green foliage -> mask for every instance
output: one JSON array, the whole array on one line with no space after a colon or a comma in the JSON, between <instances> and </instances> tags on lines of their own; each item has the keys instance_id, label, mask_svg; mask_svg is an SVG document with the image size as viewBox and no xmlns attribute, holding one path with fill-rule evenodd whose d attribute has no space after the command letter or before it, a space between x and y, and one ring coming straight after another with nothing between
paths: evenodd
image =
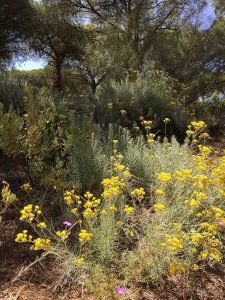
<instances>
[{"instance_id":1,"label":"green foliage","mask_svg":"<svg viewBox=\"0 0 225 300\"><path fill-rule=\"evenodd\" d=\"M11 106L15 109L17 113L19 113L23 112L24 106L24 93L23 88L19 85L17 81L14 80L7 74L0 69L0 103L2 103L4 107L5 111L8 111L10 106Z\"/></svg>"},{"instance_id":2,"label":"green foliage","mask_svg":"<svg viewBox=\"0 0 225 300\"><path fill-rule=\"evenodd\" d=\"M57 183L53 181L58 178L65 179L64 169L66 162L66 157L70 147L69 138L70 140L66 125L66 118L65 114L66 110L62 105L55 105L51 97L46 97L46 92L42 95L40 94L34 99L30 93L30 97L25 106L26 113L22 116L17 115L11 106L8 112L4 112L2 104L0 112L1 116L0 123L0 147L6 155L13 157L20 157L27 172L28 176L34 180L38 178L43 184L47 181L52 185Z\"/></svg>"},{"instance_id":3,"label":"green foliage","mask_svg":"<svg viewBox=\"0 0 225 300\"><path fill-rule=\"evenodd\" d=\"M127 79L118 83L112 82L104 88L102 92L100 91L96 98L96 103L94 109L94 117L98 122L104 126L108 126L109 123L119 124L125 127L131 128L135 126L135 123L140 124L140 116L154 121L154 131L160 135L164 135L164 130L162 127L164 117L168 117L172 120L167 133L171 135L175 133L179 137L184 136L185 128L191 119L191 115L183 108L182 101L177 96L176 91L173 87L173 81L161 72L153 70L152 74L147 74L144 79L141 75L134 82Z\"/></svg>"},{"instance_id":4,"label":"green foliage","mask_svg":"<svg viewBox=\"0 0 225 300\"><path fill-rule=\"evenodd\" d=\"M21 43L24 39L30 24L33 11L29 0L20 0L16 1L12 0L1 0L0 21L0 62L9 61L12 57L12 55L21 51Z\"/></svg>"},{"instance_id":5,"label":"green foliage","mask_svg":"<svg viewBox=\"0 0 225 300\"><path fill-rule=\"evenodd\" d=\"M74 24L68 19L66 18L66 14L62 8L61 9L56 5L52 4L47 1L35 2L33 6L35 14L32 20L34 29L30 33L28 37L28 42L32 50L49 61L48 62L55 70L54 75L54 88L60 90L62 89L62 68L66 61L73 57L75 61L80 59L82 51L82 46L84 38L84 29Z\"/></svg>"},{"instance_id":6,"label":"green foliage","mask_svg":"<svg viewBox=\"0 0 225 300\"><path fill-rule=\"evenodd\" d=\"M79 183L82 191L93 190L98 189L100 183L106 174L106 171L108 163L108 158L104 153L102 145L98 139L92 131L92 123L91 119L85 118L80 118L71 124L72 136L71 144L72 142L72 147L70 155L70 162L71 176L75 182Z\"/></svg>"},{"instance_id":7,"label":"green foliage","mask_svg":"<svg viewBox=\"0 0 225 300\"><path fill-rule=\"evenodd\" d=\"M206 99L202 99L197 102L195 108L197 117L203 119L207 123L212 137L217 140L222 141L223 141L225 129L224 119L225 111L225 99L223 93L221 93L217 91L216 91L210 96L212 97L206 97Z\"/></svg>"},{"instance_id":8,"label":"green foliage","mask_svg":"<svg viewBox=\"0 0 225 300\"><path fill-rule=\"evenodd\" d=\"M20 150L18 146L18 137L21 131L21 128L23 123L22 118L18 116L14 110L10 107L8 112L4 114L4 111L2 103L0 103L0 138L1 136L0 143L0 148L4 151L6 155L14 156L20 154Z\"/></svg>"},{"instance_id":9,"label":"green foliage","mask_svg":"<svg viewBox=\"0 0 225 300\"><path fill-rule=\"evenodd\" d=\"M215 8L216 13L219 15L221 15L225 13L225 5L223 1L224 0L213 0L212 2Z\"/></svg>"}]
</instances>

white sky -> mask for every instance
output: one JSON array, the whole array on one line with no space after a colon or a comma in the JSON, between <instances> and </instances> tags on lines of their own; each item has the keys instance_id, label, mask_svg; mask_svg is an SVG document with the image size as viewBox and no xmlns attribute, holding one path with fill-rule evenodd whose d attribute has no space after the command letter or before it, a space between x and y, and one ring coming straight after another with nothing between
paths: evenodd
<instances>
[{"instance_id":1,"label":"white sky","mask_svg":"<svg viewBox=\"0 0 225 300\"><path fill-rule=\"evenodd\" d=\"M29 60L22 62L15 63L15 68L21 70L30 70L42 68L46 66L46 62L45 62L40 59L41 60L35 60L29 59Z\"/></svg>"}]
</instances>

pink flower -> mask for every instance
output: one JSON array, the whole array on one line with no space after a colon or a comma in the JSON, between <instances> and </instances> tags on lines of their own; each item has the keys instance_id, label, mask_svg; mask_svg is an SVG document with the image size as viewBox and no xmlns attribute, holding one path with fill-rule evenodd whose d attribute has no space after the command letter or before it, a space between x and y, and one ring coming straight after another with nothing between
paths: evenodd
<instances>
[{"instance_id":1,"label":"pink flower","mask_svg":"<svg viewBox=\"0 0 225 300\"><path fill-rule=\"evenodd\" d=\"M223 226L224 224L224 222L220 220L218 221L218 225Z\"/></svg>"},{"instance_id":2,"label":"pink flower","mask_svg":"<svg viewBox=\"0 0 225 300\"><path fill-rule=\"evenodd\" d=\"M68 221L65 221L62 223L68 227L71 227L72 225L72 223Z\"/></svg>"},{"instance_id":3,"label":"pink flower","mask_svg":"<svg viewBox=\"0 0 225 300\"><path fill-rule=\"evenodd\" d=\"M125 287L117 287L116 290L117 293L120 294L124 294L126 291Z\"/></svg>"}]
</instances>

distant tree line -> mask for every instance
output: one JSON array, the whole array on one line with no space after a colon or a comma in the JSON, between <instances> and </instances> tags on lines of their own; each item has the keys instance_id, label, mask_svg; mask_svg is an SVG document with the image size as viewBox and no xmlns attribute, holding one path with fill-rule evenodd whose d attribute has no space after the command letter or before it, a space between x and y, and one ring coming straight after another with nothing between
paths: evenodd
<instances>
[{"instance_id":1,"label":"distant tree line","mask_svg":"<svg viewBox=\"0 0 225 300\"><path fill-rule=\"evenodd\" d=\"M178 82L177 91L184 97L186 105L217 90L223 92L225 85L225 5L223 0L216 0L212 2L216 14L216 18L210 28L203 30L200 25L202 12L208 1L202 0L169 0L165 1L151 0L101 0L97 1L87 0L44 0L40 1L18 0L0 0L0 59L2 66L6 65L16 54L26 58L34 54L46 60L52 71L53 89L63 91L66 87L64 76L69 72L76 82L83 87L89 89L94 95L100 84L112 79L118 82L127 77L132 81L140 74L144 75L151 69L162 70L172 79Z\"/></svg>"}]
</instances>

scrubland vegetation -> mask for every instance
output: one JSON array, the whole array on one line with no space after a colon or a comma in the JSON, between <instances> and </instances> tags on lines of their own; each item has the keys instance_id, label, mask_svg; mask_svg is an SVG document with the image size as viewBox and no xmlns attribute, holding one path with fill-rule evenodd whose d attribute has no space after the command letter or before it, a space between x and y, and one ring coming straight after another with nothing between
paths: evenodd
<instances>
[{"instance_id":1,"label":"scrubland vegetation","mask_svg":"<svg viewBox=\"0 0 225 300\"><path fill-rule=\"evenodd\" d=\"M225 225L225 175L224 122L225 113L224 82L225 25L223 1L212 1L215 17L211 24L201 24L205 1L33 1L21 0L16 4L12 1L2 1L0 12L0 174L1 186L0 209L0 259L2 267L0 271L1 299L33 299L21 289L14 295L13 290L20 281L24 283L38 266L38 280L50 292L39 299L60 299L59 287L64 299L224 299ZM23 71L8 67L13 61L26 58L33 55L43 58L47 65L43 70ZM57 268L57 279L50 287L45 276L51 268ZM74 288L78 294L64 294ZM208 287L207 282L214 282L214 287ZM37 287L36 297L40 292Z\"/></svg>"}]
</instances>

